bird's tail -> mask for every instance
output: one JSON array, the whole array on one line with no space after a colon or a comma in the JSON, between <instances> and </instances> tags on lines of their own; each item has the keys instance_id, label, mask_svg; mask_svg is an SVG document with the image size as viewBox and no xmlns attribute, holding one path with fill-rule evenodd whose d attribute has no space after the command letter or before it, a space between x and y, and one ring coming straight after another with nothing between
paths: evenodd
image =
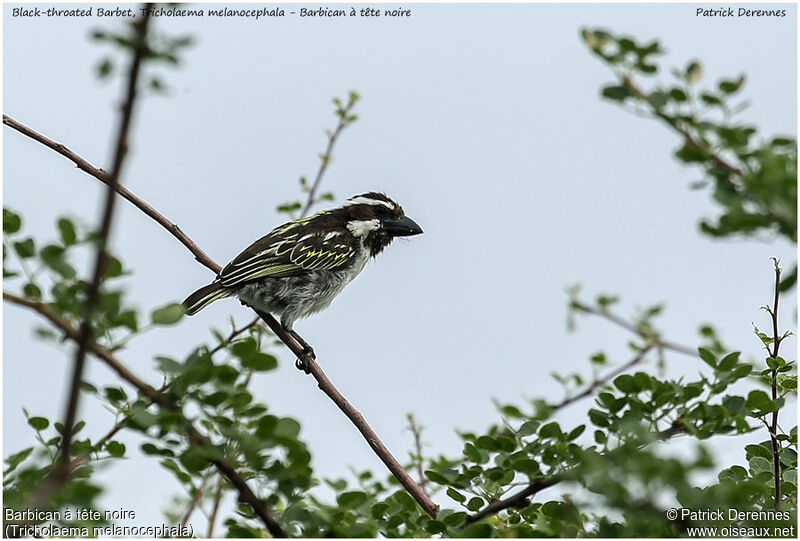
<instances>
[{"instance_id":1,"label":"bird's tail","mask_svg":"<svg viewBox=\"0 0 800 541\"><path fill-rule=\"evenodd\" d=\"M182 303L187 315L194 315L209 304L221 298L231 295L231 291L225 288L218 282L214 282L199 289L187 297Z\"/></svg>"}]
</instances>

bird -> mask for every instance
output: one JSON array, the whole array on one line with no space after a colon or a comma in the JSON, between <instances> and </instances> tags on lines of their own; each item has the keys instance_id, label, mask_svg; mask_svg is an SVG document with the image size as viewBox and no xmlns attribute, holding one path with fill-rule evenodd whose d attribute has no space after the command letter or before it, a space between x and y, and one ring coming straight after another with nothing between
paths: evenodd
<instances>
[{"instance_id":1,"label":"bird","mask_svg":"<svg viewBox=\"0 0 800 541\"><path fill-rule=\"evenodd\" d=\"M364 268L369 259L379 255L396 237L410 237L424 232L414 220L406 216L402 206L384 194L372 191L351 197L343 205L284 223L251 244L222 269L213 282L196 290L183 301L186 315L194 315L214 301L235 295L243 304L278 317L284 330L295 338L304 350L301 358L314 354L313 348L293 329L295 321L326 309L333 300ZM297 367L308 372L308 368L304 361L298 360Z\"/></svg>"}]
</instances>

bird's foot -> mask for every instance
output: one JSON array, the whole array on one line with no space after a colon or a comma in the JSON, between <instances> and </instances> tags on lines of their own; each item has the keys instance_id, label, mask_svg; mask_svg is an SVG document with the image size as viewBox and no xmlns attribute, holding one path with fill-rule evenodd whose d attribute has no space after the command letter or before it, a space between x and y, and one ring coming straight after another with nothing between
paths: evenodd
<instances>
[{"instance_id":1,"label":"bird's foot","mask_svg":"<svg viewBox=\"0 0 800 541\"><path fill-rule=\"evenodd\" d=\"M295 364L296 368L302 371L307 374L311 373L310 372L309 365L309 360L315 360L316 358L315 352L311 346L306 345L300 355L297 359Z\"/></svg>"}]
</instances>

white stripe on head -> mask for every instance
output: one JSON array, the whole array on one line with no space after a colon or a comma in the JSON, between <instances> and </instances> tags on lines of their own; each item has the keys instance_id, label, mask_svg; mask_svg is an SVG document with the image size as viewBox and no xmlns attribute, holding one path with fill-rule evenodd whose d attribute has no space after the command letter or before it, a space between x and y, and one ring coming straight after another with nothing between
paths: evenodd
<instances>
[{"instance_id":1,"label":"white stripe on head","mask_svg":"<svg viewBox=\"0 0 800 541\"><path fill-rule=\"evenodd\" d=\"M346 205L368 204L371 205L382 205L394 211L395 206L391 203L387 201L377 199L373 199L368 197L362 196L358 196L353 198L348 199Z\"/></svg>"},{"instance_id":2,"label":"white stripe on head","mask_svg":"<svg viewBox=\"0 0 800 541\"><path fill-rule=\"evenodd\" d=\"M347 228L355 237L360 238L364 237L373 231L377 230L380 226L380 220L376 219L370 220L352 220L347 223Z\"/></svg>"}]
</instances>

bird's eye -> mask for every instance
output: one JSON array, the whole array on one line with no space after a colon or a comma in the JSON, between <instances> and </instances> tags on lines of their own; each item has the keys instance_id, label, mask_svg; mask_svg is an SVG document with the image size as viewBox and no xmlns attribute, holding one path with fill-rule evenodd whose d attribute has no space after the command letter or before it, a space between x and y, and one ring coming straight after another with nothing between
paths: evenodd
<instances>
[{"instance_id":1,"label":"bird's eye","mask_svg":"<svg viewBox=\"0 0 800 541\"><path fill-rule=\"evenodd\" d=\"M376 208L376 215L381 218L386 218L391 216L391 214L390 210L386 207L381 205Z\"/></svg>"}]
</instances>

